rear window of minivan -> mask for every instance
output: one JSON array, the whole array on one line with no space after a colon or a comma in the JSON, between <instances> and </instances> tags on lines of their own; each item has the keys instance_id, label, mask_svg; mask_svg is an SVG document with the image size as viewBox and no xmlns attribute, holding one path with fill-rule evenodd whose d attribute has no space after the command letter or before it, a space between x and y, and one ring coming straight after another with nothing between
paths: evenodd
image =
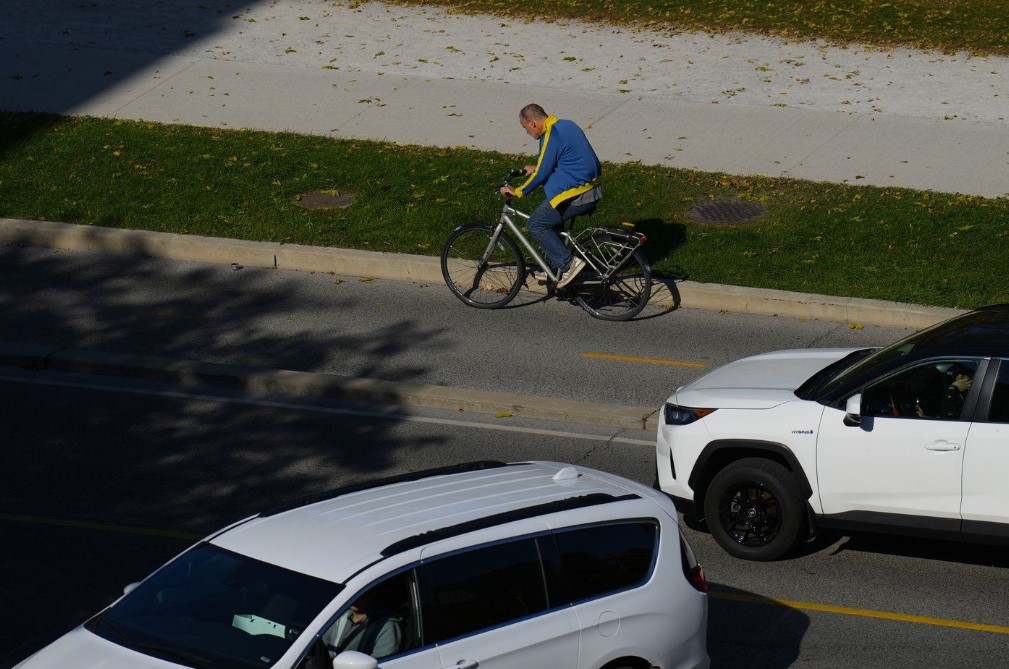
<instances>
[{"instance_id":1,"label":"rear window of minivan","mask_svg":"<svg viewBox=\"0 0 1009 669\"><path fill-rule=\"evenodd\" d=\"M523 538L472 548L426 562L417 567L425 645L463 636L532 616L554 608L636 587L649 579L654 565L658 535L658 523L652 519L614 522L558 530L551 534Z\"/></svg>"},{"instance_id":2,"label":"rear window of minivan","mask_svg":"<svg viewBox=\"0 0 1009 669\"><path fill-rule=\"evenodd\" d=\"M552 599L563 599L565 603L573 603L634 587L647 581L650 576L654 560L658 529L654 522L642 521L600 525L555 532L552 537L557 549L558 565L556 583L558 591Z\"/></svg>"}]
</instances>

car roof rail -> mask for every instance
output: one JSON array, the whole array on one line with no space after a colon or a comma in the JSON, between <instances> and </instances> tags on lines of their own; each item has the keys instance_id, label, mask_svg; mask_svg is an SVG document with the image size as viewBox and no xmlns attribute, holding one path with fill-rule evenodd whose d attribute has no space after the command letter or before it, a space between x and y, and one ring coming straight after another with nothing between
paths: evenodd
<instances>
[{"instance_id":1,"label":"car roof rail","mask_svg":"<svg viewBox=\"0 0 1009 669\"><path fill-rule=\"evenodd\" d=\"M267 517L310 504L337 498L349 494L393 484L420 480L431 477L487 470L509 466L508 463L491 460L481 460L422 470L350 484L326 491L311 494L287 501L260 513L258 517Z\"/></svg>"},{"instance_id":2,"label":"car roof rail","mask_svg":"<svg viewBox=\"0 0 1009 669\"><path fill-rule=\"evenodd\" d=\"M482 529L516 521L563 511L641 498L633 493L617 496L606 493L591 493L512 510L428 531L394 542L381 551L381 555L386 558L406 551L452 537L459 536Z\"/></svg>"}]
</instances>

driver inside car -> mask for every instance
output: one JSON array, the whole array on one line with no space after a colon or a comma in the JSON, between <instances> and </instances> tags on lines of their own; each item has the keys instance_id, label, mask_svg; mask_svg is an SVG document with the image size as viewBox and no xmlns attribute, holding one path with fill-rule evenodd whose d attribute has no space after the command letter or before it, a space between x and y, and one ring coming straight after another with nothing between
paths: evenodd
<instances>
[{"instance_id":1,"label":"driver inside car","mask_svg":"<svg viewBox=\"0 0 1009 669\"><path fill-rule=\"evenodd\" d=\"M323 636L332 658L345 650L355 650L379 659L399 652L403 636L402 619L394 615L382 601L374 588L362 594L337 620Z\"/></svg>"}]
</instances>

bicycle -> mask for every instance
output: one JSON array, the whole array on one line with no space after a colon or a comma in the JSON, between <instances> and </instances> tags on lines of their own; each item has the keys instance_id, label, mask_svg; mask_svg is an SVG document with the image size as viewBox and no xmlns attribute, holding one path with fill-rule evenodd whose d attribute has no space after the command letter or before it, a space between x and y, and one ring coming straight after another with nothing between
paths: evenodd
<instances>
[{"instance_id":1,"label":"bicycle","mask_svg":"<svg viewBox=\"0 0 1009 669\"><path fill-rule=\"evenodd\" d=\"M504 307L515 298L526 280L526 260L515 239L545 274L549 292L553 293L562 273L552 269L515 223L516 219L528 221L529 215L515 208L509 195L505 200L498 223L494 225L478 222L461 225L452 232L442 249L441 267L444 280L454 295L471 307L493 309ZM639 249L646 241L645 235L616 228L589 228L575 234L566 229L560 233L569 249L586 262L586 268L562 291L571 295L576 303L595 318L617 321L632 319L647 305L652 289L650 266ZM525 174L524 169L511 170L498 188Z\"/></svg>"}]
</instances>

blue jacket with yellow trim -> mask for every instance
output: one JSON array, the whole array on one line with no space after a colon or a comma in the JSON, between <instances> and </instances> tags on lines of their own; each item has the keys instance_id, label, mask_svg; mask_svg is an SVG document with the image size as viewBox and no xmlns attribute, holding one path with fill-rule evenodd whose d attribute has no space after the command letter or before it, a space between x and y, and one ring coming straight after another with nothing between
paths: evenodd
<instances>
[{"instance_id":1,"label":"blue jacket with yellow trim","mask_svg":"<svg viewBox=\"0 0 1009 669\"><path fill-rule=\"evenodd\" d=\"M601 165L585 134L577 124L569 120L561 120L552 115L546 119L544 134L539 138L540 150L535 169L526 182L514 190L519 197L542 185L547 198L554 207L589 190L598 184L601 173Z\"/></svg>"}]
</instances>

